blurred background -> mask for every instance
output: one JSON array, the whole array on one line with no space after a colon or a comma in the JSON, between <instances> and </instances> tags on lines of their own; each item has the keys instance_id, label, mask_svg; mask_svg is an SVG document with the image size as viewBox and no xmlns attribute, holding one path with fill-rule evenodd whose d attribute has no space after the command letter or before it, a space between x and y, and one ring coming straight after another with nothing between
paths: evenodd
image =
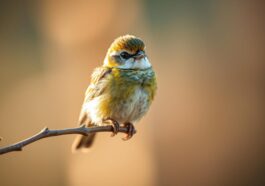
<instances>
[{"instance_id":1,"label":"blurred background","mask_svg":"<svg viewBox=\"0 0 265 186\"><path fill-rule=\"evenodd\" d=\"M52 129L74 127L76 126L84 94L90 80L90 74L95 67L101 65L110 44L116 37L129 33L141 37L147 45L147 51L158 78L158 90L156 98L148 114L136 127L138 132L133 139L126 142L121 140L122 134L110 139L110 133L102 133L98 135L92 150L86 154L72 154L70 148L75 135L71 135L45 139L27 146L23 151L6 154L0 157L0 185L5 186L60 186L109 185L124 186L162 186L166 185L195 186L265 185L265 140L264 129L265 117L264 113L265 53L265 2L257 0L234 1L208 0L171 1L167 0L127 0L69 1L55 0L23 1L15 0L11 1L3 0L0 5L0 134L3 138L1 146L10 144L33 135L46 126Z\"/></svg>"}]
</instances>

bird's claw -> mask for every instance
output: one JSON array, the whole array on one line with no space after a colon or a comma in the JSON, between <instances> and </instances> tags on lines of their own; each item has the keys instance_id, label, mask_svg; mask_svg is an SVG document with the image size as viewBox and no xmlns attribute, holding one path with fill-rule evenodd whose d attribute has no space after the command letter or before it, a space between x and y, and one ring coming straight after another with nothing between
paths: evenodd
<instances>
[{"instance_id":1,"label":"bird's claw","mask_svg":"<svg viewBox=\"0 0 265 186\"><path fill-rule=\"evenodd\" d=\"M124 123L125 127L129 128L128 129L127 135L123 138L121 138L125 141L131 139L129 138L133 138L132 137L136 132L134 125L131 123L125 123L125 125Z\"/></svg>"},{"instance_id":2,"label":"bird's claw","mask_svg":"<svg viewBox=\"0 0 265 186\"><path fill-rule=\"evenodd\" d=\"M112 119L108 119L110 122L110 124L113 128L113 134L112 132L111 137L115 136L119 131L120 125L117 121Z\"/></svg>"}]
</instances>

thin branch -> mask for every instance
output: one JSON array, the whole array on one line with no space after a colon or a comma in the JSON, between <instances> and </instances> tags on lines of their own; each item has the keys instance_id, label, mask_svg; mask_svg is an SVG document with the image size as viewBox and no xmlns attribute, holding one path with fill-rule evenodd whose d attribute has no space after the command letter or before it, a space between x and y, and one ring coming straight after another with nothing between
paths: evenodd
<instances>
[{"instance_id":1,"label":"thin branch","mask_svg":"<svg viewBox=\"0 0 265 186\"><path fill-rule=\"evenodd\" d=\"M4 147L0 148L0 155L3 154L15 151L22 151L22 149L23 147L41 139L49 137L51 137L63 135L75 134L88 135L89 133L106 132L112 132L113 130L112 126L106 126L88 127L84 126L86 125L82 125L79 127L75 128L71 128L56 130L51 130L46 127L36 134L31 137L11 145ZM119 132L126 133L128 132L128 128L126 127L119 127Z\"/></svg>"}]
</instances>

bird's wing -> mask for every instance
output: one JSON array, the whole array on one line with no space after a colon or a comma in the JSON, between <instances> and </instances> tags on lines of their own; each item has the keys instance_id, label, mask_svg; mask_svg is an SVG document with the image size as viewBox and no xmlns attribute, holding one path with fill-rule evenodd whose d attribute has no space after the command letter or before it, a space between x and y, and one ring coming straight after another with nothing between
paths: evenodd
<instances>
[{"instance_id":1,"label":"bird's wing","mask_svg":"<svg viewBox=\"0 0 265 186\"><path fill-rule=\"evenodd\" d=\"M90 84L86 91L85 95L84 104L92 100L96 97L100 96L104 91L106 89L108 82L107 84L106 77L110 74L111 74L112 69L111 68L103 67L97 67L92 74ZM82 110L81 111L79 118L79 123L80 125L83 124L91 125L89 115L88 117L87 113Z\"/></svg>"}]
</instances>

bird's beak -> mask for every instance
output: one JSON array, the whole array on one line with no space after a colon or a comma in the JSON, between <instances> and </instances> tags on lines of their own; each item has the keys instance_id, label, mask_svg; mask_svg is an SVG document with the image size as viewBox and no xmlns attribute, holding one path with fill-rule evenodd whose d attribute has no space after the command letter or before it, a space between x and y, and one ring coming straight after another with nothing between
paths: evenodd
<instances>
[{"instance_id":1,"label":"bird's beak","mask_svg":"<svg viewBox=\"0 0 265 186\"><path fill-rule=\"evenodd\" d=\"M145 57L145 53L142 51L141 51L137 53L134 57L135 60L139 60Z\"/></svg>"}]
</instances>

